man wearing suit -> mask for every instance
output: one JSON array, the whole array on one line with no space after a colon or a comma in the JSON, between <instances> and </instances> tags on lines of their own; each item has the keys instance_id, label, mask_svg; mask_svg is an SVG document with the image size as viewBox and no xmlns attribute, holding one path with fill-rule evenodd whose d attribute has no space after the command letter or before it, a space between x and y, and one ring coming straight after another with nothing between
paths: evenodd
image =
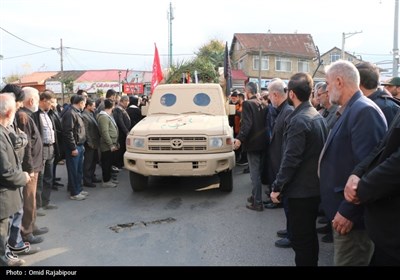
<instances>
[{"instance_id":1,"label":"man wearing suit","mask_svg":"<svg viewBox=\"0 0 400 280\"><path fill-rule=\"evenodd\" d=\"M347 182L345 190L345 197L347 201L357 204L361 204L365 206L365 221L367 233L373 241L375 245L375 249L371 265L382 266L400 266L400 224L397 219L400 214L400 179L399 175L400 157L400 112L398 112L383 140L366 159L359 164L353 171Z\"/></svg>"},{"instance_id":2,"label":"man wearing suit","mask_svg":"<svg viewBox=\"0 0 400 280\"><path fill-rule=\"evenodd\" d=\"M327 135L327 130L324 119L312 105L310 101L313 86L313 82L311 76L305 73L297 73L291 77L288 86L288 100L289 104L294 106L295 110L290 115L283 136L283 154L278 173L275 180L272 184L271 200L277 204L281 200L280 195L287 200L288 214L288 222L292 247L295 253L295 260L296 266L318 266L319 243L315 226L320 200L320 193L319 182L317 174L318 160Z\"/></svg>"},{"instance_id":3,"label":"man wearing suit","mask_svg":"<svg viewBox=\"0 0 400 280\"><path fill-rule=\"evenodd\" d=\"M12 216L22 208L22 189L31 179L28 173L22 171L22 167L9 136L8 128L13 122L15 116L16 108L14 97L10 94L2 94L0 97L0 179L0 266L19 266L25 264L24 260L20 259L11 252L6 246L10 229L10 217Z\"/></svg>"},{"instance_id":4,"label":"man wearing suit","mask_svg":"<svg viewBox=\"0 0 400 280\"><path fill-rule=\"evenodd\" d=\"M100 138L99 127L97 121L94 116L94 114L96 107L95 102L91 99L87 99L85 109L82 114L83 121L85 126L86 136L83 169L84 167L83 176L83 185L86 187L96 187L95 183L101 182L101 180L96 178L95 173L96 166L99 160L98 154L98 150L100 143Z\"/></svg>"},{"instance_id":5,"label":"man wearing suit","mask_svg":"<svg viewBox=\"0 0 400 280\"><path fill-rule=\"evenodd\" d=\"M261 106L261 102L257 98L257 84L250 82L245 86L245 91L248 99L243 104L240 132L234 142L234 149L237 150L242 146L244 152L247 152L250 174L250 178L253 186L252 190L252 194L247 200L250 204L245 206L250 210L261 211L265 210L262 201L261 163L263 152L266 150L268 141L265 129L265 117L266 109Z\"/></svg>"},{"instance_id":6,"label":"man wearing suit","mask_svg":"<svg viewBox=\"0 0 400 280\"><path fill-rule=\"evenodd\" d=\"M356 165L364 159L382 138L387 128L385 117L377 105L372 101L363 95L359 88L360 76L356 67L351 62L339 60L326 68L326 81L331 103L342 106L338 111L338 119L332 129L321 153L319 169L321 193L321 205L327 217L332 222L334 242L334 264L338 266L361 266L369 264L373 253L373 244L365 231L363 219L363 207L352 204L345 200L343 191L347 180Z\"/></svg>"},{"instance_id":7,"label":"man wearing suit","mask_svg":"<svg viewBox=\"0 0 400 280\"><path fill-rule=\"evenodd\" d=\"M267 131L269 131L270 142L267 154L267 163L264 170L267 174L267 182L270 186L274 181L278 173L283 153L282 148L284 131L286 124L286 118L293 112L294 108L288 104L287 97L287 88L284 82L280 79L274 79L268 84L269 98L273 107L275 108L276 116L273 117L273 114L269 114L267 118L270 121L267 121ZM276 241L275 246L282 248L291 248L290 238L290 234L288 222L286 222L286 230L279 231L277 235L283 238ZM285 198L283 202L285 211L286 221L288 212L287 203ZM276 203L268 203L265 207L270 209L273 208L277 208Z\"/></svg>"}]
</instances>

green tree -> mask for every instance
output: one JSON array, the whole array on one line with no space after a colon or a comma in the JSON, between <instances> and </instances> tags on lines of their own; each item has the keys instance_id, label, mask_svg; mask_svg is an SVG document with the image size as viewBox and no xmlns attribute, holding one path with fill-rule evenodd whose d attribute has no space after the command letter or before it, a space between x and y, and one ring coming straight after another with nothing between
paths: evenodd
<instances>
[{"instance_id":1,"label":"green tree","mask_svg":"<svg viewBox=\"0 0 400 280\"><path fill-rule=\"evenodd\" d=\"M223 67L224 61L224 54L225 46L223 42L219 40L215 39L213 39L208 43L203 45L196 54L198 58L202 58L208 60L214 65L217 71L218 67Z\"/></svg>"},{"instance_id":2,"label":"green tree","mask_svg":"<svg viewBox=\"0 0 400 280\"><path fill-rule=\"evenodd\" d=\"M214 39L200 47L194 59L187 61L179 61L174 65L171 66L168 78L166 79L166 83L182 83L183 75L189 73L191 78L191 82L194 82L195 71L197 71L198 78L199 82L206 83L219 83L218 70L219 67L223 67L224 61L224 53L225 47L222 41Z\"/></svg>"}]
</instances>

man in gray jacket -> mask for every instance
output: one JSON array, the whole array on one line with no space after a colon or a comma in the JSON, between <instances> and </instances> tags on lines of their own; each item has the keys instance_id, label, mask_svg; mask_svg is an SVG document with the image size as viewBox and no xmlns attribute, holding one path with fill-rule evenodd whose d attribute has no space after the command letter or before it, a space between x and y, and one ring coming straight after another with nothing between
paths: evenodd
<instances>
[{"instance_id":1,"label":"man in gray jacket","mask_svg":"<svg viewBox=\"0 0 400 280\"><path fill-rule=\"evenodd\" d=\"M10 218L22 208L22 189L31 179L28 173L22 171L22 167L9 136L8 128L13 122L16 110L15 100L11 94L2 94L0 97L0 179L0 266L19 266L24 264L25 262L16 256L7 248L8 234L10 230Z\"/></svg>"}]
</instances>

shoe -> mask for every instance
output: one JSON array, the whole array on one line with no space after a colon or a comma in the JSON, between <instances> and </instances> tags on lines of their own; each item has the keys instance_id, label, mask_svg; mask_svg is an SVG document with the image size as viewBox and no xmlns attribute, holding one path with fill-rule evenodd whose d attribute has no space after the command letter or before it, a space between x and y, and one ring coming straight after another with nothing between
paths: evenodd
<instances>
[{"instance_id":1,"label":"shoe","mask_svg":"<svg viewBox=\"0 0 400 280\"><path fill-rule=\"evenodd\" d=\"M250 203L254 203L254 198L255 197L251 196L247 198L247 202Z\"/></svg>"},{"instance_id":2,"label":"shoe","mask_svg":"<svg viewBox=\"0 0 400 280\"><path fill-rule=\"evenodd\" d=\"M34 236L33 234L29 234L29 235L23 237L23 241L25 242L29 242L31 244L36 244L40 243L44 241L44 238L39 236Z\"/></svg>"},{"instance_id":3,"label":"shoe","mask_svg":"<svg viewBox=\"0 0 400 280\"><path fill-rule=\"evenodd\" d=\"M64 184L62 184L58 182L54 182L53 185L54 186L60 187L64 187Z\"/></svg>"},{"instance_id":4,"label":"shoe","mask_svg":"<svg viewBox=\"0 0 400 280\"><path fill-rule=\"evenodd\" d=\"M327 224L327 225L316 229L317 233L322 234L327 234L331 232L331 228L330 225Z\"/></svg>"},{"instance_id":5,"label":"shoe","mask_svg":"<svg viewBox=\"0 0 400 280\"><path fill-rule=\"evenodd\" d=\"M265 208L268 209L274 209L281 208L283 207L282 203L277 203L279 204L273 203L269 203L265 205Z\"/></svg>"},{"instance_id":6,"label":"shoe","mask_svg":"<svg viewBox=\"0 0 400 280\"><path fill-rule=\"evenodd\" d=\"M92 181L92 183L101 183L102 181L102 180L97 178L93 178Z\"/></svg>"},{"instance_id":7,"label":"shoe","mask_svg":"<svg viewBox=\"0 0 400 280\"><path fill-rule=\"evenodd\" d=\"M14 255L11 251L9 251L5 253L5 255L0 257L1 263L2 263L1 266L21 266L25 264L25 262L23 259L19 259L18 256Z\"/></svg>"},{"instance_id":8,"label":"shoe","mask_svg":"<svg viewBox=\"0 0 400 280\"><path fill-rule=\"evenodd\" d=\"M281 248L289 248L293 247L291 245L291 241L287 238L284 238L280 239L275 242L275 246Z\"/></svg>"},{"instance_id":9,"label":"shoe","mask_svg":"<svg viewBox=\"0 0 400 280\"><path fill-rule=\"evenodd\" d=\"M79 201L87 199L85 198L87 197L81 194L77 194L79 195L71 196L70 197L71 200L75 200Z\"/></svg>"},{"instance_id":10,"label":"shoe","mask_svg":"<svg viewBox=\"0 0 400 280\"><path fill-rule=\"evenodd\" d=\"M118 186L110 181L107 182L103 182L102 185L102 187L107 188L114 188Z\"/></svg>"},{"instance_id":11,"label":"shoe","mask_svg":"<svg viewBox=\"0 0 400 280\"><path fill-rule=\"evenodd\" d=\"M236 163L236 165L241 166L247 166L248 164L248 162L247 162L240 161Z\"/></svg>"},{"instance_id":12,"label":"shoe","mask_svg":"<svg viewBox=\"0 0 400 280\"><path fill-rule=\"evenodd\" d=\"M249 168L247 167L243 170L243 174L246 174L250 173Z\"/></svg>"},{"instance_id":13,"label":"shoe","mask_svg":"<svg viewBox=\"0 0 400 280\"><path fill-rule=\"evenodd\" d=\"M45 216L46 216L46 214L38 210L37 209L36 214L38 217Z\"/></svg>"},{"instance_id":14,"label":"shoe","mask_svg":"<svg viewBox=\"0 0 400 280\"><path fill-rule=\"evenodd\" d=\"M36 253L40 251L40 249L39 247L33 248L31 247L29 242L21 242L22 246L19 247L19 246L14 247L7 244L7 246L12 253L18 255L31 255Z\"/></svg>"},{"instance_id":15,"label":"shoe","mask_svg":"<svg viewBox=\"0 0 400 280\"><path fill-rule=\"evenodd\" d=\"M36 247L34 248L30 246L27 250L19 252L15 252L14 254L21 255L30 255L40 252L41 248L40 250L40 247Z\"/></svg>"},{"instance_id":16,"label":"shoe","mask_svg":"<svg viewBox=\"0 0 400 280\"><path fill-rule=\"evenodd\" d=\"M54 204L49 203L49 204L42 206L43 209L48 210L58 209L58 206Z\"/></svg>"},{"instance_id":17,"label":"shoe","mask_svg":"<svg viewBox=\"0 0 400 280\"><path fill-rule=\"evenodd\" d=\"M330 233L329 233L325 235L321 238L321 242L328 243L333 243L333 235L331 231Z\"/></svg>"},{"instance_id":18,"label":"shoe","mask_svg":"<svg viewBox=\"0 0 400 280\"><path fill-rule=\"evenodd\" d=\"M112 179L111 182L114 184L118 185L119 183L119 181L117 180Z\"/></svg>"},{"instance_id":19,"label":"shoe","mask_svg":"<svg viewBox=\"0 0 400 280\"><path fill-rule=\"evenodd\" d=\"M253 204L246 205L246 209L247 208L251 210L258 211L260 211L260 212L264 210L264 206L261 204L257 204L251 203Z\"/></svg>"},{"instance_id":20,"label":"shoe","mask_svg":"<svg viewBox=\"0 0 400 280\"><path fill-rule=\"evenodd\" d=\"M57 177L53 180L56 181L60 181L62 179L59 177Z\"/></svg>"},{"instance_id":21,"label":"shoe","mask_svg":"<svg viewBox=\"0 0 400 280\"><path fill-rule=\"evenodd\" d=\"M16 253L24 251L28 249L29 249L30 245L30 243L29 242L25 242L21 241L20 243L14 246L12 246L7 243L6 246L7 247L8 247L11 252Z\"/></svg>"},{"instance_id":22,"label":"shoe","mask_svg":"<svg viewBox=\"0 0 400 280\"><path fill-rule=\"evenodd\" d=\"M85 196L85 197L89 196L89 192L85 191L81 191L80 194L81 195Z\"/></svg>"},{"instance_id":23,"label":"shoe","mask_svg":"<svg viewBox=\"0 0 400 280\"><path fill-rule=\"evenodd\" d=\"M34 236L46 234L48 231L49 233L49 228L47 227L40 227L42 228L38 228L34 229L32 233Z\"/></svg>"},{"instance_id":24,"label":"shoe","mask_svg":"<svg viewBox=\"0 0 400 280\"><path fill-rule=\"evenodd\" d=\"M269 205L267 204L273 203L271 199L269 197L264 201L263 202L264 206Z\"/></svg>"},{"instance_id":25,"label":"shoe","mask_svg":"<svg viewBox=\"0 0 400 280\"><path fill-rule=\"evenodd\" d=\"M319 218L318 223L321 224L328 224L329 222L328 218L324 216L324 217Z\"/></svg>"},{"instance_id":26,"label":"shoe","mask_svg":"<svg viewBox=\"0 0 400 280\"><path fill-rule=\"evenodd\" d=\"M85 187L94 188L97 186L93 183L87 183L82 185Z\"/></svg>"},{"instance_id":27,"label":"shoe","mask_svg":"<svg viewBox=\"0 0 400 280\"><path fill-rule=\"evenodd\" d=\"M114 173L118 174L120 171L121 170L117 167L113 166L111 172Z\"/></svg>"},{"instance_id":28,"label":"shoe","mask_svg":"<svg viewBox=\"0 0 400 280\"><path fill-rule=\"evenodd\" d=\"M277 236L281 238L287 238L288 234L287 230L285 229L283 230L281 230L277 231Z\"/></svg>"}]
</instances>

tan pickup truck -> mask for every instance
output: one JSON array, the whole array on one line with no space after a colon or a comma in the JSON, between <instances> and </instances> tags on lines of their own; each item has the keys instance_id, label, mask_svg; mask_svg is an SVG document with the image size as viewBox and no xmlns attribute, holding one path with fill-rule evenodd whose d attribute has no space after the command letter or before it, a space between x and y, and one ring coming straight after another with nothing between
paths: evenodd
<instances>
[{"instance_id":1,"label":"tan pickup truck","mask_svg":"<svg viewBox=\"0 0 400 280\"><path fill-rule=\"evenodd\" d=\"M130 171L130 181L133 191L143 191L147 186L149 176L209 176L218 174L220 181L219 190L229 192L233 189L232 173L235 163L235 156L232 149L233 133L228 121L228 114L234 114L234 105L227 105L221 86L217 84L170 84L166 85L159 85L154 92L147 110L146 117L133 128L127 138L127 150L124 156L125 167Z\"/></svg>"}]
</instances>

